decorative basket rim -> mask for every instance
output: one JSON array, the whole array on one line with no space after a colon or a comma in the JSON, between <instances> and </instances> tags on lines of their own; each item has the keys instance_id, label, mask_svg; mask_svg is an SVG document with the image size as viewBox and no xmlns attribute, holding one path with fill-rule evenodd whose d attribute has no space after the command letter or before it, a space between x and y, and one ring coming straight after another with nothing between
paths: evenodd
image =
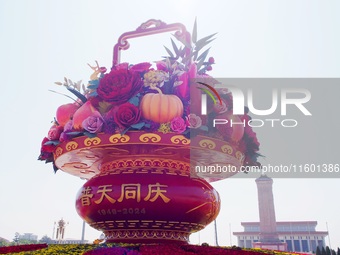
<instances>
[{"instance_id":1,"label":"decorative basket rim","mask_svg":"<svg viewBox=\"0 0 340 255\"><path fill-rule=\"evenodd\" d=\"M244 154L234 145L222 140L201 135L196 136L192 139L188 139L182 135L175 133L169 133L138 131L130 131L123 135L119 134L109 134L101 133L97 136L92 138L85 136L81 136L59 144L54 153L54 159L57 167L66 172L82 178L89 179L95 175L100 173L102 165L106 165L111 162L115 162L116 167L118 161L136 161L140 159L165 159L183 163L188 165L188 169L194 169L193 163L209 165L218 164L232 164L238 167L242 165L244 158ZM227 176L219 176L215 175L215 179L223 179ZM203 175L202 178L212 178L211 174L207 176Z\"/></svg>"}]
</instances>

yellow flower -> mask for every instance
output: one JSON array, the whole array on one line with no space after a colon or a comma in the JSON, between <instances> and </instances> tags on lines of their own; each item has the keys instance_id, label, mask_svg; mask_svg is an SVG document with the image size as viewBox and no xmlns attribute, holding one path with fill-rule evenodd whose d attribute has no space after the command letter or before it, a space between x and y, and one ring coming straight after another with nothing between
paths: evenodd
<instances>
[{"instance_id":1,"label":"yellow flower","mask_svg":"<svg viewBox=\"0 0 340 255\"><path fill-rule=\"evenodd\" d=\"M160 124L160 126L158 130L158 131L163 133L164 134L169 133L171 129L170 128L170 123L168 122L169 123L164 123Z\"/></svg>"},{"instance_id":2,"label":"yellow flower","mask_svg":"<svg viewBox=\"0 0 340 255\"><path fill-rule=\"evenodd\" d=\"M150 86L151 88L159 86L162 87L165 81L167 81L169 77L167 73L161 70L150 70L150 71L144 74L144 86Z\"/></svg>"}]
</instances>

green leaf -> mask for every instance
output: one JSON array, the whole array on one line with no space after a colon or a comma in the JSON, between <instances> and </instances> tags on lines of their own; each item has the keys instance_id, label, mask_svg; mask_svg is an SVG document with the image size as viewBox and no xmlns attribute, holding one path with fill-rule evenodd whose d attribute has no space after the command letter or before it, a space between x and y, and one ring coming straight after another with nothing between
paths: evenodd
<instances>
[{"instance_id":1,"label":"green leaf","mask_svg":"<svg viewBox=\"0 0 340 255\"><path fill-rule=\"evenodd\" d=\"M208 40L205 44L201 44L198 48L198 46L195 47L195 49L197 52L199 51L206 46L211 42L216 39L210 39L212 40Z\"/></svg>"},{"instance_id":2,"label":"green leaf","mask_svg":"<svg viewBox=\"0 0 340 255\"><path fill-rule=\"evenodd\" d=\"M67 87L68 90L75 95L84 103L88 100L87 99L85 96L75 89L70 87Z\"/></svg>"},{"instance_id":3,"label":"green leaf","mask_svg":"<svg viewBox=\"0 0 340 255\"><path fill-rule=\"evenodd\" d=\"M197 39L197 18L195 18L195 19L192 35L192 39L193 43L195 43L196 45Z\"/></svg>"},{"instance_id":4,"label":"green leaf","mask_svg":"<svg viewBox=\"0 0 340 255\"><path fill-rule=\"evenodd\" d=\"M198 128L204 131L208 131L208 127L204 125L203 125Z\"/></svg>"},{"instance_id":5,"label":"green leaf","mask_svg":"<svg viewBox=\"0 0 340 255\"><path fill-rule=\"evenodd\" d=\"M55 146L60 144L61 143L57 140L52 140L45 142L44 145L55 145Z\"/></svg>"},{"instance_id":6,"label":"green leaf","mask_svg":"<svg viewBox=\"0 0 340 255\"><path fill-rule=\"evenodd\" d=\"M204 59L201 59L197 64L197 70L200 70L204 62Z\"/></svg>"},{"instance_id":7,"label":"green leaf","mask_svg":"<svg viewBox=\"0 0 340 255\"><path fill-rule=\"evenodd\" d=\"M177 46L171 37L171 40L172 46L177 57L180 55L180 52Z\"/></svg>"},{"instance_id":8,"label":"green leaf","mask_svg":"<svg viewBox=\"0 0 340 255\"><path fill-rule=\"evenodd\" d=\"M97 136L97 134L96 133L92 133L85 131L84 134L85 135L90 138L98 137Z\"/></svg>"},{"instance_id":9,"label":"green leaf","mask_svg":"<svg viewBox=\"0 0 340 255\"><path fill-rule=\"evenodd\" d=\"M175 57L173 53L172 54L171 50L169 50L165 45L164 47L166 50L170 57L174 58Z\"/></svg>"},{"instance_id":10,"label":"green leaf","mask_svg":"<svg viewBox=\"0 0 340 255\"><path fill-rule=\"evenodd\" d=\"M139 122L139 123L131 125L131 128L138 129L139 130L145 126L145 122Z\"/></svg>"},{"instance_id":11,"label":"green leaf","mask_svg":"<svg viewBox=\"0 0 340 255\"><path fill-rule=\"evenodd\" d=\"M194 51L192 55L194 56L192 56L194 61L196 61L198 56L198 52L200 51L195 50L197 51Z\"/></svg>"},{"instance_id":12,"label":"green leaf","mask_svg":"<svg viewBox=\"0 0 340 255\"><path fill-rule=\"evenodd\" d=\"M215 40L215 39L216 38L210 39L218 33L214 33L214 34L207 36L197 41L195 45L196 46L195 48L196 50L200 50L201 49L212 41Z\"/></svg>"},{"instance_id":13,"label":"green leaf","mask_svg":"<svg viewBox=\"0 0 340 255\"><path fill-rule=\"evenodd\" d=\"M185 37L178 36L175 34L172 35L179 41L186 46L186 47L191 48L190 42L189 44L185 39Z\"/></svg>"},{"instance_id":14,"label":"green leaf","mask_svg":"<svg viewBox=\"0 0 340 255\"><path fill-rule=\"evenodd\" d=\"M129 100L127 101L130 103L136 106L138 106L140 101L139 97L140 95L141 94L137 94L137 95L133 97Z\"/></svg>"},{"instance_id":15,"label":"green leaf","mask_svg":"<svg viewBox=\"0 0 340 255\"><path fill-rule=\"evenodd\" d=\"M121 132L121 136L125 135L125 133L129 131L131 128L132 127L129 127L125 129Z\"/></svg>"},{"instance_id":16,"label":"green leaf","mask_svg":"<svg viewBox=\"0 0 340 255\"><path fill-rule=\"evenodd\" d=\"M99 80L98 79L96 80L90 80L89 83L90 85L94 85L98 86L99 84Z\"/></svg>"},{"instance_id":17,"label":"green leaf","mask_svg":"<svg viewBox=\"0 0 340 255\"><path fill-rule=\"evenodd\" d=\"M98 96L98 93L95 91L92 92L92 94L91 92L89 96L94 97Z\"/></svg>"},{"instance_id":18,"label":"green leaf","mask_svg":"<svg viewBox=\"0 0 340 255\"><path fill-rule=\"evenodd\" d=\"M97 89L98 87L98 85L88 85L87 88L93 90Z\"/></svg>"},{"instance_id":19,"label":"green leaf","mask_svg":"<svg viewBox=\"0 0 340 255\"><path fill-rule=\"evenodd\" d=\"M210 48L209 48L203 52L199 57L198 55L197 61L203 60L204 63L205 59L207 56L209 52Z\"/></svg>"},{"instance_id":20,"label":"green leaf","mask_svg":"<svg viewBox=\"0 0 340 255\"><path fill-rule=\"evenodd\" d=\"M55 174L59 169L58 168L54 163L53 161L53 169Z\"/></svg>"},{"instance_id":21,"label":"green leaf","mask_svg":"<svg viewBox=\"0 0 340 255\"><path fill-rule=\"evenodd\" d=\"M69 136L76 137L77 136L81 136L85 133L81 132L77 132L76 131L72 132L67 132L66 134Z\"/></svg>"}]
</instances>

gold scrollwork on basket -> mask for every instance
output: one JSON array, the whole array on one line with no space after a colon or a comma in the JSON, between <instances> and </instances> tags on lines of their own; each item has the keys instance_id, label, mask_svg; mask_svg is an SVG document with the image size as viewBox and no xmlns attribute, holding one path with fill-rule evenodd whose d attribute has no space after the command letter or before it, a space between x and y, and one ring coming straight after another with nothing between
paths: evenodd
<instances>
[{"instance_id":1,"label":"gold scrollwork on basket","mask_svg":"<svg viewBox=\"0 0 340 255\"><path fill-rule=\"evenodd\" d=\"M215 142L211 141L213 140L206 139L204 139L199 142L200 147L212 149L214 149L216 146Z\"/></svg>"},{"instance_id":2,"label":"gold scrollwork on basket","mask_svg":"<svg viewBox=\"0 0 340 255\"><path fill-rule=\"evenodd\" d=\"M111 136L110 135L109 141L114 144L117 143L126 143L130 140L130 136L129 136L125 134L123 135L119 134L115 134Z\"/></svg>"},{"instance_id":3,"label":"gold scrollwork on basket","mask_svg":"<svg viewBox=\"0 0 340 255\"><path fill-rule=\"evenodd\" d=\"M238 151L237 151L235 155L237 159L238 159L241 164L243 164L243 162L245 158L245 156L242 152Z\"/></svg>"},{"instance_id":4,"label":"gold scrollwork on basket","mask_svg":"<svg viewBox=\"0 0 340 255\"><path fill-rule=\"evenodd\" d=\"M226 153L230 155L233 153L233 149L232 146L231 146L227 144L222 146L221 147L222 152Z\"/></svg>"},{"instance_id":5,"label":"gold scrollwork on basket","mask_svg":"<svg viewBox=\"0 0 340 255\"><path fill-rule=\"evenodd\" d=\"M74 150L78 148L78 143L74 141L71 141L67 143L66 146L65 145L67 151L69 151Z\"/></svg>"},{"instance_id":6,"label":"gold scrollwork on basket","mask_svg":"<svg viewBox=\"0 0 340 255\"><path fill-rule=\"evenodd\" d=\"M186 145L190 144L190 140L186 138L182 135L176 135L172 137L171 138L171 142L175 144L180 144L180 143L184 145Z\"/></svg>"},{"instance_id":7,"label":"gold scrollwork on basket","mask_svg":"<svg viewBox=\"0 0 340 255\"><path fill-rule=\"evenodd\" d=\"M87 146L99 145L101 143L101 139L97 137L92 137L94 138L86 138L84 141L84 145Z\"/></svg>"},{"instance_id":8,"label":"gold scrollwork on basket","mask_svg":"<svg viewBox=\"0 0 340 255\"><path fill-rule=\"evenodd\" d=\"M156 143L160 141L162 137L157 134L149 133L144 133L146 134L142 134L139 138L140 141L143 142L147 143L148 142Z\"/></svg>"},{"instance_id":9,"label":"gold scrollwork on basket","mask_svg":"<svg viewBox=\"0 0 340 255\"><path fill-rule=\"evenodd\" d=\"M60 147L58 147L55 151L55 156L58 157L63 153L63 149Z\"/></svg>"}]
</instances>

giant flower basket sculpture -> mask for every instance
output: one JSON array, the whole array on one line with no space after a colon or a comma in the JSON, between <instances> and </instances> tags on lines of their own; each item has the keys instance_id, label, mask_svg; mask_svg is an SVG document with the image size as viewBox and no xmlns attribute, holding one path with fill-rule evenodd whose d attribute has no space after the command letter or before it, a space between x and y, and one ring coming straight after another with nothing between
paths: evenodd
<instances>
[{"instance_id":1,"label":"giant flower basket sculpture","mask_svg":"<svg viewBox=\"0 0 340 255\"><path fill-rule=\"evenodd\" d=\"M202 89L197 89L197 85L207 86L213 89L214 85L192 80L198 78L204 81L213 80L206 72L212 69L215 60L211 57L206 61L208 51L199 53L202 48L212 40L213 34L197 41L196 22L191 36L182 24L167 24L158 20L149 20L134 31L125 33L121 36L114 48L113 67L108 73L105 67L90 66L94 71L87 86L81 86L81 82L75 83L68 79L57 85L63 85L78 98L75 102L60 106L57 110L55 121L47 136L43 139L40 160L53 163L53 168L88 180L78 192L76 199L76 208L79 215L91 226L105 233L107 242L141 243L159 243L169 242L186 243L191 233L201 230L218 216L221 198L209 182L225 178L236 172L225 174L198 173L195 169L196 165L211 165L232 166L239 169L242 164L255 164L259 144L251 127L215 128L208 123L211 116L249 120L249 115L235 116L230 114L232 103L232 95L226 90L219 90L219 105L214 104L207 117L197 114L200 104ZM184 46L178 47L172 39L173 52L166 47L169 56L157 62L154 67L148 62L132 65L119 62L120 50L130 47L126 39L169 31L175 31L174 35Z\"/></svg>"}]
</instances>

